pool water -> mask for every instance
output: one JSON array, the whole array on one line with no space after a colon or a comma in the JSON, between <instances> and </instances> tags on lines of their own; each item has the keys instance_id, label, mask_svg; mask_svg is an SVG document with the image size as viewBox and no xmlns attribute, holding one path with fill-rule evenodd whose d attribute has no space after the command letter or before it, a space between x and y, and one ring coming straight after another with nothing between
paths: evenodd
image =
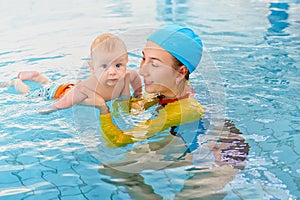
<instances>
[{"instance_id":1,"label":"pool water","mask_svg":"<svg viewBox=\"0 0 300 200\"><path fill-rule=\"evenodd\" d=\"M146 27L156 28L163 24L174 22L188 25L198 31L205 45L205 51L214 67L197 71L196 75L191 77L191 83L201 95L197 96L209 112L214 109L214 103L222 104L220 114L233 121L235 125L242 133L250 148L247 158L247 164L240 170L227 166L212 167L210 154L203 155L206 150L199 145L193 162L164 170L144 170L139 173L121 172L111 168L102 167L105 150L99 152L98 142L100 137L97 110L81 106L47 115L39 115L36 109L49 106L51 102L28 98L14 93L12 89L0 88L0 103L1 107L0 122L0 199L195 199L199 198L250 199L296 199L300 197L300 115L299 104L300 68L300 2L296 0L280 1L263 0L251 1L220 1L216 2L183 0L165 1L133 1L125 0L109 1L83 0L71 1L49 1L45 2L32 0L14 1L0 1L1 44L0 49L0 77L3 82L13 79L20 70L38 70L55 80L73 82L88 75L86 61L89 55L89 44L99 33L108 32L119 34ZM203 82L209 76L207 89L202 90ZM199 144L206 145L205 138L199 137ZM211 74L204 74L210 70L216 70Z\"/></svg>"}]
</instances>

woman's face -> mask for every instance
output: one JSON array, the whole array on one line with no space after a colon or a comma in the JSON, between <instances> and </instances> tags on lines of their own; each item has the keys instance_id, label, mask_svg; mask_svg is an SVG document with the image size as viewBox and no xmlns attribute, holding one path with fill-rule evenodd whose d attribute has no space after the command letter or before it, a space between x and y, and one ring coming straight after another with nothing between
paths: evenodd
<instances>
[{"instance_id":1,"label":"woman's face","mask_svg":"<svg viewBox=\"0 0 300 200\"><path fill-rule=\"evenodd\" d=\"M172 55L158 45L152 42L148 41L143 51L143 58L141 63L139 72L142 77L143 75L145 87L145 91L149 93L158 93L162 94L166 96L173 96L176 92L176 78L180 74L172 67L174 64Z\"/></svg>"}]
</instances>

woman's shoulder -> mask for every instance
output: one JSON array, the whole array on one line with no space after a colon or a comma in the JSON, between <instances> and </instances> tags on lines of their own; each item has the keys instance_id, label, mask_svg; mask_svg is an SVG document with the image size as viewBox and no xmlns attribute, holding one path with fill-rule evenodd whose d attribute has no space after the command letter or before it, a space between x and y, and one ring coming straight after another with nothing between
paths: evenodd
<instances>
[{"instance_id":1,"label":"woman's shoulder","mask_svg":"<svg viewBox=\"0 0 300 200\"><path fill-rule=\"evenodd\" d=\"M204 114L204 109L202 105L198 100L191 96L191 97L186 98L178 100L178 101L170 103L165 106L165 109L170 110L175 110L180 109L180 111L182 114L185 113L191 114L195 113L202 114L200 115Z\"/></svg>"},{"instance_id":2,"label":"woman's shoulder","mask_svg":"<svg viewBox=\"0 0 300 200\"><path fill-rule=\"evenodd\" d=\"M193 107L202 107L202 104L196 99L192 96L191 96L187 98L180 99L177 101L171 102L173 103L168 103L167 106L169 107L173 106L177 106L180 105L180 107L188 108Z\"/></svg>"}]
</instances>

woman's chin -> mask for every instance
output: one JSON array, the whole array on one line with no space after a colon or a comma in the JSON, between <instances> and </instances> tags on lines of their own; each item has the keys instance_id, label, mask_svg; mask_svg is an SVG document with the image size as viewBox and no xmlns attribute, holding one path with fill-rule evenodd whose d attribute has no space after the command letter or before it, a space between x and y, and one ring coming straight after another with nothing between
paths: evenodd
<instances>
[{"instance_id":1,"label":"woman's chin","mask_svg":"<svg viewBox=\"0 0 300 200\"><path fill-rule=\"evenodd\" d=\"M145 91L148 93L156 93L157 91L158 90L154 90L156 89L150 86L145 86Z\"/></svg>"}]
</instances>

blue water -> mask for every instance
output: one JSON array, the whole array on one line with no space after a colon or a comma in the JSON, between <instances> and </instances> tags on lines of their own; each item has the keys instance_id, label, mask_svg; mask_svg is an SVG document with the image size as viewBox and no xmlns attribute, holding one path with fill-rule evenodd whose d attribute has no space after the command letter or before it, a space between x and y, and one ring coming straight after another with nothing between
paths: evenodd
<instances>
[{"instance_id":1,"label":"blue water","mask_svg":"<svg viewBox=\"0 0 300 200\"><path fill-rule=\"evenodd\" d=\"M191 83L196 87L207 110L212 113L215 108L214 104L221 104L218 117L232 120L241 131L250 147L246 168L235 173L229 168L202 169L190 164L164 170L146 170L138 174L121 173L108 168L101 168L103 152L97 152L98 132L97 114L95 110L79 106L75 108L45 116L37 114L37 109L52 104L38 99L30 99L1 88L0 99L1 110L0 119L0 199L180 199L214 197L209 193L215 189L227 193L219 198L231 199L296 199L300 197L300 143L299 79L300 75L300 2L296 0L282 1L220 1L216 2L183 0L177 1L148 1L142 0L134 2L128 0L108 1L57 1L45 2L30 0L22 1L0 1L0 39L0 81L7 81L15 77L20 70L37 70L56 80L71 82L88 75L85 62L89 54L89 46L93 38L102 32L122 33L146 27L154 28L167 23L174 22L186 24L196 29L201 36L205 45L207 54L206 58L213 67L200 69L191 79ZM198 75L207 81L210 99L206 101L206 92L199 89L203 82ZM208 157L199 154L197 163L205 163ZM203 152L199 146L199 153ZM219 182L221 186L215 186Z\"/></svg>"}]
</instances>

